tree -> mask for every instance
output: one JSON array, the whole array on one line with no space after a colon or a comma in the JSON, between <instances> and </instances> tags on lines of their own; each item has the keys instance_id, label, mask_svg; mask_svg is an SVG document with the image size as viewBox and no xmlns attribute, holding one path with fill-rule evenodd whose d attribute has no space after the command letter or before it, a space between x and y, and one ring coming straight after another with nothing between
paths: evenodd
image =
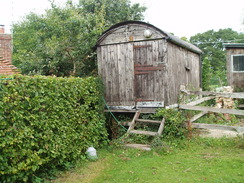
<instances>
[{"instance_id":1,"label":"tree","mask_svg":"<svg viewBox=\"0 0 244 183\"><path fill-rule=\"evenodd\" d=\"M210 79L212 76L212 71L210 61L207 57L203 59L202 64L202 86L203 90L210 90L210 88L211 82L210 84Z\"/></svg>"},{"instance_id":2,"label":"tree","mask_svg":"<svg viewBox=\"0 0 244 183\"><path fill-rule=\"evenodd\" d=\"M211 67L211 70L209 70L209 67L205 67L212 73L212 78L209 78L211 83L210 85L217 85L219 86L227 84L226 75L226 61L225 52L223 47L223 43L227 43L231 42L236 43L244 43L244 34L239 33L229 28L225 29L221 29L215 32L214 30L210 30L206 32L197 34L198 35L193 36L190 38L190 42L194 44L200 48L204 53L203 52L202 58L204 58L203 64L204 66L205 62L209 62ZM211 74L204 70L205 69L203 66L203 73L208 75ZM203 74L203 78L205 77Z\"/></svg>"},{"instance_id":3,"label":"tree","mask_svg":"<svg viewBox=\"0 0 244 183\"><path fill-rule=\"evenodd\" d=\"M204 52L203 54L203 58L208 57L211 61L211 66L212 66L214 70L222 69L225 68L225 54L223 46L223 43L233 42L237 43L240 42L244 42L244 35L232 30L233 29L227 28L229 29L220 29L219 31L215 32L214 30L210 30L206 32L197 34L198 35L193 36L190 38L190 42L194 44L200 48Z\"/></svg>"},{"instance_id":4,"label":"tree","mask_svg":"<svg viewBox=\"0 0 244 183\"><path fill-rule=\"evenodd\" d=\"M52 9L46 10L46 14L40 15L33 13L28 15L20 22L13 25L14 46L13 55L13 61L15 65L21 69L23 74L36 74L64 76L74 75L77 76L83 76L91 74L96 67L95 62L95 54L93 48L99 35L108 27L115 23L126 20L142 20L145 7L143 7L138 4L131 5L129 0L114 1L112 0L80 0L78 4L74 4L69 0L63 8L59 7L52 2ZM110 13L113 8L114 14Z\"/></svg>"},{"instance_id":5,"label":"tree","mask_svg":"<svg viewBox=\"0 0 244 183\"><path fill-rule=\"evenodd\" d=\"M147 7L141 6L137 3L135 4L131 4L130 0L80 0L79 2L79 6L83 8L85 14L86 13L91 13L96 14L97 11L99 11L103 10L106 16L104 17L107 25L112 25L123 21L132 20L142 20L144 19L143 12L145 12L146 8Z\"/></svg>"}]
</instances>

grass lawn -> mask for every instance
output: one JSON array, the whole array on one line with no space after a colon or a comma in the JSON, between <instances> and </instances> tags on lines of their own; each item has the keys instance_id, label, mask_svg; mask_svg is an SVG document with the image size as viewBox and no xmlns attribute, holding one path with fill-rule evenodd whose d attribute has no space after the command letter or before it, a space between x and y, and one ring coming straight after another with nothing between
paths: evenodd
<instances>
[{"instance_id":1,"label":"grass lawn","mask_svg":"<svg viewBox=\"0 0 244 183\"><path fill-rule=\"evenodd\" d=\"M58 179L51 182L58 183L125 183L129 182L152 183L160 183L164 182L169 183L179 182L190 183L202 182L215 183L244 183L244 143L242 138L226 139L198 138L193 140L172 143L166 148L160 148L150 151L144 151L132 149L109 147L106 149L102 149L98 150L99 160L94 162L88 161L83 161L75 168L69 171L61 173Z\"/></svg>"}]
</instances>

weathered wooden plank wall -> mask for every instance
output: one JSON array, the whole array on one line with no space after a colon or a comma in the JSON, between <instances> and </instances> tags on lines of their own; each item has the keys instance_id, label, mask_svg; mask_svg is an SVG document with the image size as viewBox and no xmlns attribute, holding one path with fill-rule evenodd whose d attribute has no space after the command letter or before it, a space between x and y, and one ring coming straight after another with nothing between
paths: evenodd
<instances>
[{"instance_id":1,"label":"weathered wooden plank wall","mask_svg":"<svg viewBox=\"0 0 244 183\"><path fill-rule=\"evenodd\" d=\"M109 105L116 106L131 106L135 105L136 98L135 93L137 88L135 86L135 78L140 86L139 92L142 97L158 101L164 101L164 95L163 80L164 76L163 71L154 71L153 74L141 74L135 76L134 71L134 64L151 65L153 66L162 65L163 59L167 58L166 54L166 41L162 37L161 33L149 27L134 25L124 26L114 30L102 41L97 49L99 74L103 77L103 80L106 87L105 96ZM152 41L145 40L143 33L146 28L153 32L153 37L150 39L157 39ZM150 47L143 47L148 45Z\"/></svg>"},{"instance_id":2,"label":"weathered wooden plank wall","mask_svg":"<svg viewBox=\"0 0 244 183\"><path fill-rule=\"evenodd\" d=\"M232 72L232 68L231 55L244 54L244 49L242 48L226 48L226 57L227 63L226 61L227 71L227 77L228 85L233 86L235 88L241 89L240 88L244 89L244 72Z\"/></svg>"},{"instance_id":3,"label":"weathered wooden plank wall","mask_svg":"<svg viewBox=\"0 0 244 183\"><path fill-rule=\"evenodd\" d=\"M134 105L134 76L133 68L134 68L133 62L131 58L133 58L132 54L133 46L132 44L120 44L116 45L112 45L104 46L98 48L99 64L99 73L102 77L105 85L105 97L109 105L123 106L127 106Z\"/></svg>"},{"instance_id":4,"label":"weathered wooden plank wall","mask_svg":"<svg viewBox=\"0 0 244 183\"><path fill-rule=\"evenodd\" d=\"M145 71L140 73L146 73L144 74L136 74L135 77L135 82L141 82L139 83L135 83L136 91L139 95L138 98L140 98L155 101L164 101L164 96L165 90L164 86L165 78L165 64L163 58L166 58L166 49L163 49L163 47L166 47L166 42L164 39L160 39L162 40L159 40L139 42L134 43L134 48L133 50L134 56L133 60L135 65L142 65L147 66L148 64L148 67L144 67Z\"/></svg>"},{"instance_id":5,"label":"weathered wooden plank wall","mask_svg":"<svg viewBox=\"0 0 244 183\"><path fill-rule=\"evenodd\" d=\"M200 60L199 55L196 54L174 44L170 43L168 43L168 51L167 75L168 84L167 85L168 100L167 103L169 104L173 104L178 102L178 98L180 91L180 85L185 85L187 88L197 90L200 88Z\"/></svg>"},{"instance_id":6,"label":"weathered wooden plank wall","mask_svg":"<svg viewBox=\"0 0 244 183\"><path fill-rule=\"evenodd\" d=\"M149 39L158 39L162 38L162 34L151 27L147 26L133 25L127 25L120 27L116 29L107 36L100 44L100 45L104 45L120 43L127 42L136 41L140 41L145 40L144 34L143 34L145 29L147 29L153 32L153 36Z\"/></svg>"},{"instance_id":7,"label":"weathered wooden plank wall","mask_svg":"<svg viewBox=\"0 0 244 183\"><path fill-rule=\"evenodd\" d=\"M99 73L103 78L104 83L106 87L106 99L110 105L123 106L134 105L135 98L134 94L136 89L139 90L140 96L145 99L150 99L154 101L164 101L165 85L165 69L150 71L149 70L150 74L142 74L134 75L134 64L149 65L156 68L164 68L165 64L163 59L167 57L165 53L166 49L162 49L162 46L166 46L165 40L161 40L157 40L151 41L130 43L102 46L98 48L99 69ZM139 82L140 88L135 88L134 84L135 79Z\"/></svg>"},{"instance_id":8,"label":"weathered wooden plank wall","mask_svg":"<svg viewBox=\"0 0 244 183\"><path fill-rule=\"evenodd\" d=\"M102 77L106 88L105 95L107 103L112 106L134 106L137 101L152 101L163 102L167 105L178 103L178 96L180 92L180 85L186 85L188 89L198 90L200 86L200 58L199 53L197 54L187 49L173 43L168 40L168 35L164 32L152 26L145 24L130 24L113 28L107 32L106 31L99 40L99 44L97 48L98 64L99 73ZM149 30L153 33L149 39L144 36L144 30Z\"/></svg>"}]
</instances>

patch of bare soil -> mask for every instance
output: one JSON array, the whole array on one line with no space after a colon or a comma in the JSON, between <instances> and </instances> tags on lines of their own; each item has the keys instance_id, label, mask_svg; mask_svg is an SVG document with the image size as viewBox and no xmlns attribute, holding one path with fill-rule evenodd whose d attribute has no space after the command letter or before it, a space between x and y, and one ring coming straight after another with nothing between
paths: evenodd
<instances>
[{"instance_id":1,"label":"patch of bare soil","mask_svg":"<svg viewBox=\"0 0 244 183\"><path fill-rule=\"evenodd\" d=\"M243 132L232 131L228 130L214 129L200 129L200 131L199 136L204 137L211 137L215 138L228 137L228 138L241 136L242 138L243 136Z\"/></svg>"},{"instance_id":2,"label":"patch of bare soil","mask_svg":"<svg viewBox=\"0 0 244 183\"><path fill-rule=\"evenodd\" d=\"M244 119L240 119L240 122L235 124L234 126L237 126L244 127Z\"/></svg>"},{"instance_id":3,"label":"patch of bare soil","mask_svg":"<svg viewBox=\"0 0 244 183\"><path fill-rule=\"evenodd\" d=\"M234 124L234 125L229 126L227 125L209 124L204 124L204 123L200 125L195 125L195 135L202 137L210 137L217 138L226 137L230 138L235 137L244 137L244 119L240 119L240 121L239 122Z\"/></svg>"}]
</instances>

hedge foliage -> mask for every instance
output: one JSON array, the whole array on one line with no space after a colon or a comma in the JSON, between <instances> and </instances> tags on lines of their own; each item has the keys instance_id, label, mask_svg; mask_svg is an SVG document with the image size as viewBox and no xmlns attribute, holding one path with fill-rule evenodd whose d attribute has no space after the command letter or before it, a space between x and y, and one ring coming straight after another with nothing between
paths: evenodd
<instances>
[{"instance_id":1,"label":"hedge foliage","mask_svg":"<svg viewBox=\"0 0 244 183\"><path fill-rule=\"evenodd\" d=\"M102 112L103 108L101 97L102 94L99 79L93 77L83 78L63 78L39 76L31 77L27 76L15 75L12 80L5 80L1 77L0 84L0 182L34 182L41 179L38 177L41 172L48 171L55 168L61 167L68 163L72 162L83 157L88 146L98 147L101 143L106 143L107 138L107 134L105 126L105 119Z\"/></svg>"},{"instance_id":2,"label":"hedge foliage","mask_svg":"<svg viewBox=\"0 0 244 183\"><path fill-rule=\"evenodd\" d=\"M165 118L165 124L163 134L164 137L168 139L183 138L185 138L185 136L187 133L187 131L184 125L186 121L186 119L182 111L179 111L175 109L170 109L160 108L152 117L155 119L162 120L160 119Z\"/></svg>"}]
</instances>

